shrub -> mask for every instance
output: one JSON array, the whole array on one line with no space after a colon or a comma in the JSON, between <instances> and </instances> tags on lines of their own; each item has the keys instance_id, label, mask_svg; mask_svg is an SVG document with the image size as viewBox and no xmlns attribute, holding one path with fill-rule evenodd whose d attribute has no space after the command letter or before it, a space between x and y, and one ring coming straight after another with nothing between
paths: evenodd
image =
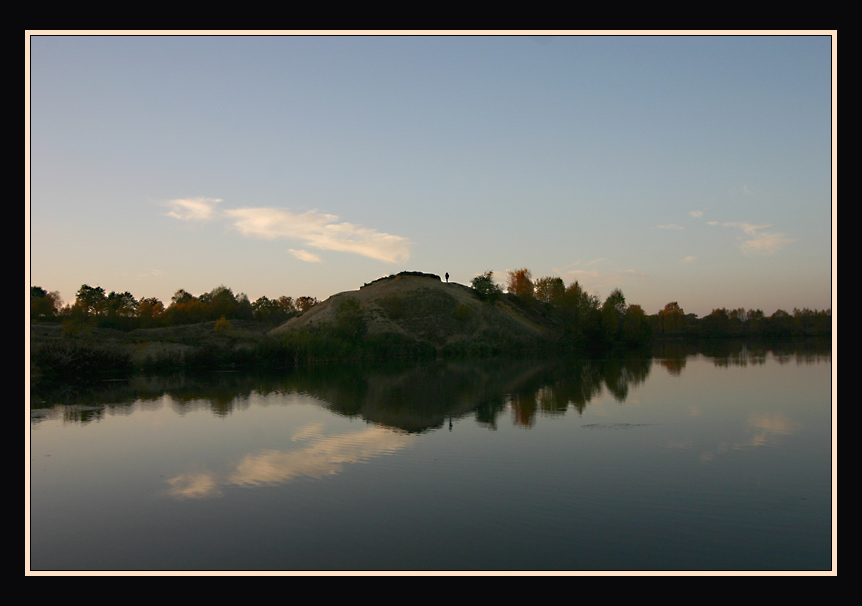
<instances>
[{"instance_id":1,"label":"shrub","mask_svg":"<svg viewBox=\"0 0 862 606\"><path fill-rule=\"evenodd\" d=\"M66 377L82 380L110 375L126 375L131 373L133 369L130 355L120 350L112 348L66 340L43 344L31 351L31 363L45 375Z\"/></svg>"},{"instance_id":2,"label":"shrub","mask_svg":"<svg viewBox=\"0 0 862 606\"><path fill-rule=\"evenodd\" d=\"M502 295L502 288L494 282L492 270L486 272L473 278L471 282L473 288L476 292L480 299L492 302L496 300Z\"/></svg>"}]
</instances>

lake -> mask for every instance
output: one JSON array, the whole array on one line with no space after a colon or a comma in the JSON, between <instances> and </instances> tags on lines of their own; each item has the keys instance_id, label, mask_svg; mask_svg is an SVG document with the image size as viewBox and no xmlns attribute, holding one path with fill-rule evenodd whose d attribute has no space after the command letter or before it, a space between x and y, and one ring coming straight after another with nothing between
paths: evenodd
<instances>
[{"instance_id":1,"label":"lake","mask_svg":"<svg viewBox=\"0 0 862 606\"><path fill-rule=\"evenodd\" d=\"M627 358L453 361L287 372L277 377L215 372L206 376L144 377L102 384L98 390L33 386L29 415L29 566L31 571L623 571L793 571L811 573L833 570L836 481L833 366L830 347L748 345L737 342L710 345L708 349L675 345Z\"/></svg>"}]
</instances>

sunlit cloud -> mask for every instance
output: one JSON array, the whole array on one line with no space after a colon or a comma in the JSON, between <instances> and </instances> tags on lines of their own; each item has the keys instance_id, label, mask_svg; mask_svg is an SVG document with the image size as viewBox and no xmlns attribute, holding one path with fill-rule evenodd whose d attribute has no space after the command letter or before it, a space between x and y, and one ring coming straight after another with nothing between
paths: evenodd
<instances>
[{"instance_id":1,"label":"sunlit cloud","mask_svg":"<svg viewBox=\"0 0 862 606\"><path fill-rule=\"evenodd\" d=\"M680 225L671 223L672 224L657 225L656 224L655 229L671 230L682 230L685 228Z\"/></svg>"},{"instance_id":2,"label":"sunlit cloud","mask_svg":"<svg viewBox=\"0 0 862 606\"><path fill-rule=\"evenodd\" d=\"M770 224L760 225L756 225L745 222L728 222L719 224L723 226L741 229L744 235L740 237L739 249L747 256L756 255L765 255L772 254L778 251L788 244L794 241L785 234L763 230L772 226ZM718 225L718 222L710 222L711 225Z\"/></svg>"},{"instance_id":3,"label":"sunlit cloud","mask_svg":"<svg viewBox=\"0 0 862 606\"><path fill-rule=\"evenodd\" d=\"M293 256L302 261L308 262L319 263L323 260L317 255L313 253L309 252L305 250L289 249L289 251Z\"/></svg>"},{"instance_id":4,"label":"sunlit cloud","mask_svg":"<svg viewBox=\"0 0 862 606\"><path fill-rule=\"evenodd\" d=\"M308 211L300 214L277 208L244 208L225 211L225 215L243 235L267 239L281 238L302 241L307 245L317 249L353 253L390 263L406 261L409 257L411 242L406 238L389 234L347 222L337 222L337 216L316 211Z\"/></svg>"},{"instance_id":5,"label":"sunlit cloud","mask_svg":"<svg viewBox=\"0 0 862 606\"><path fill-rule=\"evenodd\" d=\"M372 427L365 430L321 438L305 449L294 451L269 450L249 455L243 458L228 479L229 484L245 486L256 486L282 484L299 477L321 478L339 473L345 465L365 461L382 455L400 450L412 443L411 436L379 427Z\"/></svg>"},{"instance_id":6,"label":"sunlit cloud","mask_svg":"<svg viewBox=\"0 0 862 606\"><path fill-rule=\"evenodd\" d=\"M189 473L180 474L168 480L170 486L169 493L173 496L180 499L190 499L217 496L220 492L218 478L211 472L202 471Z\"/></svg>"},{"instance_id":7,"label":"sunlit cloud","mask_svg":"<svg viewBox=\"0 0 862 606\"><path fill-rule=\"evenodd\" d=\"M697 257L693 255L689 255L685 257L682 260L683 263L692 263L696 261Z\"/></svg>"},{"instance_id":8,"label":"sunlit cloud","mask_svg":"<svg viewBox=\"0 0 862 606\"><path fill-rule=\"evenodd\" d=\"M280 485L301 477L320 479L340 473L346 465L362 462L407 448L413 443L413 436L380 427L371 427L358 431L326 436L321 424L313 424L299 430L293 437L293 441L310 441L309 445L303 448L287 450L268 449L247 455L238 462L232 471L221 476L210 471L202 471L180 474L168 480L170 494L176 498L185 499L215 497L221 495L223 486L236 486L251 487Z\"/></svg>"},{"instance_id":9,"label":"sunlit cloud","mask_svg":"<svg viewBox=\"0 0 862 606\"><path fill-rule=\"evenodd\" d=\"M166 214L171 217L186 221L206 221L212 219L215 213L215 206L223 201L220 199L199 197L197 198L190 198L170 200L167 204L171 209Z\"/></svg>"},{"instance_id":10,"label":"sunlit cloud","mask_svg":"<svg viewBox=\"0 0 862 606\"><path fill-rule=\"evenodd\" d=\"M691 217L696 218L700 218L704 215L703 211L697 210L693 210L688 213Z\"/></svg>"},{"instance_id":11,"label":"sunlit cloud","mask_svg":"<svg viewBox=\"0 0 862 606\"><path fill-rule=\"evenodd\" d=\"M753 413L749 415L748 422L749 427L753 430L754 434L747 446L759 446L768 445L775 442L780 437L790 435L798 431L799 424L789 419L780 413L775 414L759 413Z\"/></svg>"},{"instance_id":12,"label":"sunlit cloud","mask_svg":"<svg viewBox=\"0 0 862 606\"><path fill-rule=\"evenodd\" d=\"M296 213L282 208L249 207L217 211L216 207L222 199L198 197L169 200L166 205L170 208L166 215L183 221L204 222L219 218L227 220L244 236L271 240L278 239L295 240L315 249L351 253L390 263L403 262L409 259L412 244L407 238L386 233L357 224L340 221L338 216L313 210L301 213ZM298 259L308 262L323 262L320 257L306 250L296 248L289 251Z\"/></svg>"}]
</instances>

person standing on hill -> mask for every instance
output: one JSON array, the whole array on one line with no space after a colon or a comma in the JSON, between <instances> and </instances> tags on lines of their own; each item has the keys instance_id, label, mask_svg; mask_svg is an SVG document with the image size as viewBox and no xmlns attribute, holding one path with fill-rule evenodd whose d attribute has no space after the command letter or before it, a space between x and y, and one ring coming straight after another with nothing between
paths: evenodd
<instances>
[{"instance_id":1,"label":"person standing on hill","mask_svg":"<svg viewBox=\"0 0 862 606\"><path fill-rule=\"evenodd\" d=\"M446 282L448 283L449 279L449 276L448 271L445 275Z\"/></svg>"}]
</instances>

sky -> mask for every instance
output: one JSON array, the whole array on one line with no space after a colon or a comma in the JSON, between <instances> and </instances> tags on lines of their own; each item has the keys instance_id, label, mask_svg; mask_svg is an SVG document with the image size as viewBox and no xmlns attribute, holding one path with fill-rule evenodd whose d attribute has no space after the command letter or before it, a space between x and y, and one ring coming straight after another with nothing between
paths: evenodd
<instances>
[{"instance_id":1,"label":"sky","mask_svg":"<svg viewBox=\"0 0 862 606\"><path fill-rule=\"evenodd\" d=\"M550 275L581 286L602 301L615 289L650 315L672 302L701 317L716 309L834 309L835 295L835 128L836 82L835 31L784 35L579 34L551 35L335 34L221 35L91 35L32 31L27 39L26 280L72 303L82 284L169 302L180 288L197 296L223 285L251 299L310 296L322 299L403 270L433 273L465 285L487 270L504 283L507 272L528 267L534 279Z\"/></svg>"}]
</instances>

